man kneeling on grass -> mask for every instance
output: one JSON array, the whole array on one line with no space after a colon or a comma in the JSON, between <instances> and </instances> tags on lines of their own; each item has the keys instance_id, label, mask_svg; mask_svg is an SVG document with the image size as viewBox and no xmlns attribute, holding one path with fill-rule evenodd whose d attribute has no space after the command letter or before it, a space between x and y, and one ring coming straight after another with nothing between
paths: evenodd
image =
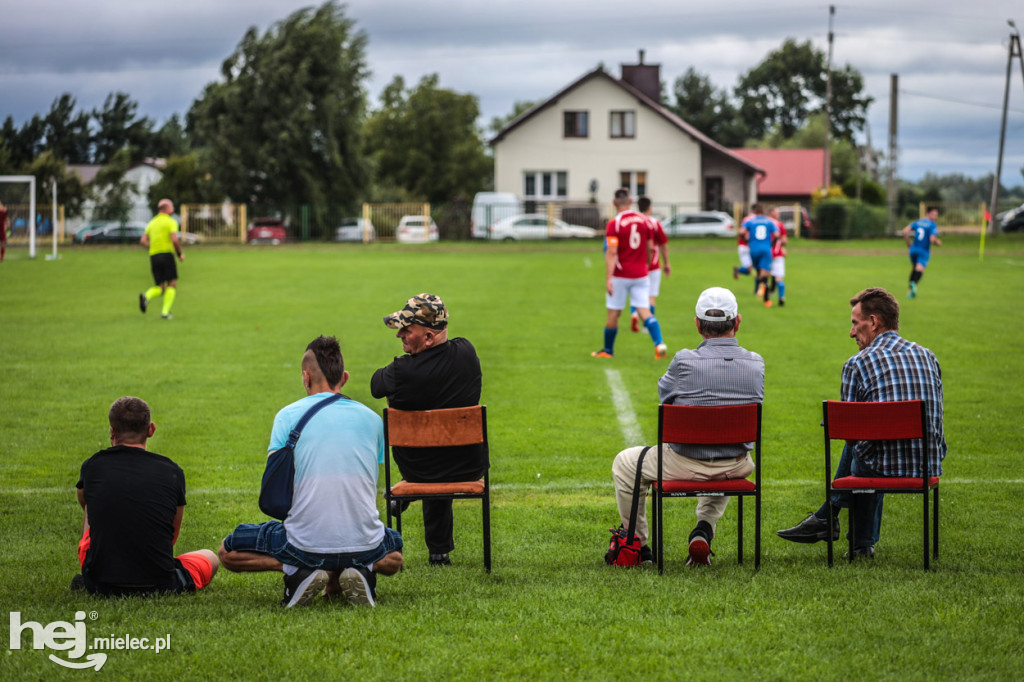
<instances>
[{"instance_id":1,"label":"man kneeling on grass","mask_svg":"<svg viewBox=\"0 0 1024 682\"><path fill-rule=\"evenodd\" d=\"M306 605L326 590L326 596L344 595L351 604L375 606L376 574L393 575L402 567L402 539L398 532L383 526L376 505L379 464L384 458L383 420L368 408L343 396L314 414L303 429L294 451L295 474L292 506L284 522L270 521L260 524L241 524L222 543L218 554L224 566L232 572L279 571L284 572L284 606ZM304 414L313 406L339 392L349 378L337 339L320 336L308 345L301 362L301 377L307 396L279 411L274 421L269 452L282 448Z\"/></svg>"},{"instance_id":2,"label":"man kneeling on grass","mask_svg":"<svg viewBox=\"0 0 1024 682\"><path fill-rule=\"evenodd\" d=\"M83 534L79 544L79 557L82 573L74 577L71 587L109 596L193 592L209 584L219 567L219 562L212 550L204 549L174 557L173 550L182 523L185 501L185 478L182 469L167 457L147 451L146 446L155 429L148 404L138 397L121 397L109 409L111 447L98 452L83 463L76 493L84 512Z\"/></svg>"}]
</instances>

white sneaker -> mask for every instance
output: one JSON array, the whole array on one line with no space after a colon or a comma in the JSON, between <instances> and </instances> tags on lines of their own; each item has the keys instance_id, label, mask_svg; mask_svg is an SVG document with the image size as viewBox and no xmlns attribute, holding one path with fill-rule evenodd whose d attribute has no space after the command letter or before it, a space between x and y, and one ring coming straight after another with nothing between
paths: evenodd
<instances>
[{"instance_id":1,"label":"white sneaker","mask_svg":"<svg viewBox=\"0 0 1024 682\"><path fill-rule=\"evenodd\" d=\"M667 345L663 343L656 345L655 352L655 359L667 359Z\"/></svg>"}]
</instances>

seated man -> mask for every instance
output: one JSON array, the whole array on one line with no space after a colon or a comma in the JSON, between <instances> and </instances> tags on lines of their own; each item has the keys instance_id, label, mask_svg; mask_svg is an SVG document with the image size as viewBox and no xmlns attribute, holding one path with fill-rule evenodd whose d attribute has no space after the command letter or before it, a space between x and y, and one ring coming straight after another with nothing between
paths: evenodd
<instances>
[{"instance_id":1,"label":"seated man","mask_svg":"<svg viewBox=\"0 0 1024 682\"><path fill-rule=\"evenodd\" d=\"M924 457L928 456L931 475L941 475L943 459L947 451L943 428L943 398L941 372L936 358L928 349L899 336L899 304L893 295L881 288L870 288L862 291L850 300L852 327L849 335L856 341L859 352L845 362L842 372L841 400L853 402L875 402L919 399L924 401L929 432L929 453L923 453L920 441L865 441L849 442L845 445L834 478L853 475L866 477L893 476L920 477L924 475ZM831 499L793 528L777 531L778 536L794 542L813 543L828 538L828 503L833 505L832 540L839 539L838 509L849 506L851 493L835 491ZM883 493L858 495L854 545L855 556L873 558L880 535Z\"/></svg>"},{"instance_id":2,"label":"seated man","mask_svg":"<svg viewBox=\"0 0 1024 682\"><path fill-rule=\"evenodd\" d=\"M281 571L284 575L284 597L281 604L287 608L307 604L326 590L326 596L344 595L351 604L375 606L377 574L392 576L402 567L401 534L383 526L376 505L377 485L384 444L382 419L367 407L343 397L320 410L308 421L294 449L295 475L292 507L284 522L270 521L259 524L242 524L223 540L218 554L225 568L234 572ZM289 435L309 408L340 390L349 378L337 339L320 336L308 345L301 362L301 377L307 396L281 409L275 417L268 452L285 446Z\"/></svg>"},{"instance_id":3,"label":"seated man","mask_svg":"<svg viewBox=\"0 0 1024 682\"><path fill-rule=\"evenodd\" d=\"M764 392L764 362L761 356L739 346L735 336L741 321L735 296L728 289L713 287L702 292L696 304L695 326L704 341L694 350L684 349L676 353L657 385L660 403L696 406L732 405L763 402ZM667 480L712 480L748 477L755 467L749 452L753 447L752 443L695 446L671 443L663 455L663 477ZM690 534L688 566L710 565L711 545L717 521L722 516L728 503L728 497L700 497L696 506L697 526ZM644 447L638 446L621 451L615 458L612 469L618 507L623 526L628 527L638 458ZM648 525L645 513L647 491L652 482L657 480L657 452L651 452L644 458L636 533L641 542L641 561L651 563L652 553L648 545Z\"/></svg>"},{"instance_id":4,"label":"seated man","mask_svg":"<svg viewBox=\"0 0 1024 682\"><path fill-rule=\"evenodd\" d=\"M477 406L481 397L482 379L480 363L473 345L466 338L447 339L448 312L441 298L424 292L408 300L403 309L385 317L384 324L396 331L406 353L372 375L370 388L373 398L387 398L390 408L412 411ZM484 444L445 448L421 448L393 447L392 452L404 480L417 483L472 481L481 479L488 466L488 451ZM422 502L425 540L431 566L451 564L449 553L454 549L452 500L448 499L426 499ZM406 504L393 507L392 514L397 515L404 511Z\"/></svg>"},{"instance_id":5,"label":"seated man","mask_svg":"<svg viewBox=\"0 0 1024 682\"><path fill-rule=\"evenodd\" d=\"M83 572L72 581L72 589L85 589L94 594L116 595L193 592L209 584L219 567L219 561L211 550L205 549L174 556L172 551L182 524L185 502L185 478L182 469L170 459L146 450L147 440L156 432L149 406L139 397L121 397L109 409L111 447L96 453L82 464L80 478L76 485L78 500L84 510L83 533L79 546L79 561Z\"/></svg>"}]
</instances>

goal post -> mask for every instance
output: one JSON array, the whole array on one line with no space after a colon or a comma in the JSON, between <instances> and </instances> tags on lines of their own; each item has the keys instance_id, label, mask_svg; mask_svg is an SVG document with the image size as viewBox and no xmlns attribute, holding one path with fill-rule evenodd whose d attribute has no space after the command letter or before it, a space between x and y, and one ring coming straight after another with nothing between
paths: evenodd
<instances>
[{"instance_id":1,"label":"goal post","mask_svg":"<svg viewBox=\"0 0 1024 682\"><path fill-rule=\"evenodd\" d=\"M35 258L36 217L36 180L35 176L29 175L0 175L0 184L7 184L28 183L29 187L29 212L26 221L26 228L29 239L29 254L30 258Z\"/></svg>"}]
</instances>

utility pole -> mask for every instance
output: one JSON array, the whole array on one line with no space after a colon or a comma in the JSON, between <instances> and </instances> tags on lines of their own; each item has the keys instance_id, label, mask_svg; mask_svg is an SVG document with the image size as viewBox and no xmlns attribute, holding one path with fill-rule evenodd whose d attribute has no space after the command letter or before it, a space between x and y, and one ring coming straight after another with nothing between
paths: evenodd
<instances>
[{"instance_id":1,"label":"utility pole","mask_svg":"<svg viewBox=\"0 0 1024 682\"><path fill-rule=\"evenodd\" d=\"M826 78L824 135L824 157L822 186L827 193L831 183L831 165L830 142L831 112L832 73L833 43L834 39L833 28L833 20L835 12L835 5L829 5L828 56Z\"/></svg>"},{"instance_id":2,"label":"utility pole","mask_svg":"<svg viewBox=\"0 0 1024 682\"><path fill-rule=\"evenodd\" d=\"M995 223L1002 165L1006 129L1011 70L1013 58L1017 57L1021 65L1022 79L1024 79L1024 58L1022 54L1020 35L1012 19L1008 19L1007 23L1013 29L1010 35L1004 92L1004 97L997 163L994 179L989 210L991 217L988 228L989 234L995 234Z\"/></svg>"},{"instance_id":3,"label":"utility pole","mask_svg":"<svg viewBox=\"0 0 1024 682\"><path fill-rule=\"evenodd\" d=\"M890 89L889 133L888 152L887 191L888 215L888 234L895 234L896 226L897 193L896 188L896 172L898 153L897 132L898 74L891 74Z\"/></svg>"}]
</instances>

